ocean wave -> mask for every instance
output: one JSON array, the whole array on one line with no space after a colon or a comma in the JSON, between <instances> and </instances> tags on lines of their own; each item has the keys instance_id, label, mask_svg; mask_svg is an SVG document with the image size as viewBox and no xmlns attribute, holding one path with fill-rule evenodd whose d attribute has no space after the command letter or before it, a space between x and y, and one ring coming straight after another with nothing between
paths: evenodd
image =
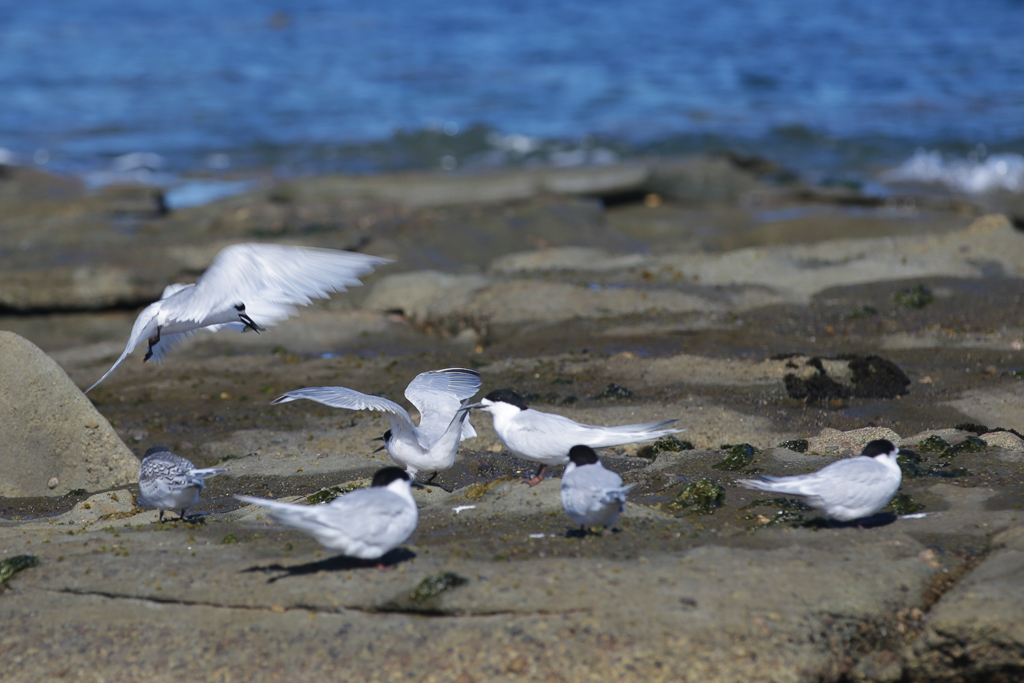
<instances>
[{"instance_id":1,"label":"ocean wave","mask_svg":"<svg viewBox=\"0 0 1024 683\"><path fill-rule=\"evenodd\" d=\"M944 185L950 188L970 194L982 194L997 190L1004 190L1016 193L1024 192L1024 156L1013 153L993 154L982 159L974 158L945 160L940 152L918 149L915 154L898 167L885 172L881 176L882 182L919 182Z\"/></svg>"}]
</instances>

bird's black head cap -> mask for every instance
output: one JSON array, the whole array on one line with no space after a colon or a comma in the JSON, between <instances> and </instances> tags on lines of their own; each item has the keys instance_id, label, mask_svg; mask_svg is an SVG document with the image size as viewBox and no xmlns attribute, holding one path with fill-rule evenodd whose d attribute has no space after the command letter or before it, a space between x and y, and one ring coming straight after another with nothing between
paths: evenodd
<instances>
[{"instance_id":1,"label":"bird's black head cap","mask_svg":"<svg viewBox=\"0 0 1024 683\"><path fill-rule=\"evenodd\" d=\"M160 445L156 445L149 448L144 455L146 457L159 453L170 453L170 451L167 447Z\"/></svg>"},{"instance_id":2,"label":"bird's black head cap","mask_svg":"<svg viewBox=\"0 0 1024 683\"><path fill-rule=\"evenodd\" d=\"M385 487L391 483L399 479L410 480L410 478L406 471L400 468L391 466L380 469L374 475L371 483L371 487Z\"/></svg>"},{"instance_id":3,"label":"bird's black head cap","mask_svg":"<svg viewBox=\"0 0 1024 683\"><path fill-rule=\"evenodd\" d=\"M504 402L514 406L522 410L527 410L528 408L524 401L522 396L512 389L499 389L491 392L484 397L488 400L494 402Z\"/></svg>"},{"instance_id":4,"label":"bird's black head cap","mask_svg":"<svg viewBox=\"0 0 1024 683\"><path fill-rule=\"evenodd\" d=\"M861 456L874 457L891 453L897 449L891 441L879 439L870 442L864 447Z\"/></svg>"},{"instance_id":5,"label":"bird's black head cap","mask_svg":"<svg viewBox=\"0 0 1024 683\"><path fill-rule=\"evenodd\" d=\"M569 450L569 460L578 466L598 463L599 461L597 454L592 448L584 445L576 445Z\"/></svg>"}]
</instances>

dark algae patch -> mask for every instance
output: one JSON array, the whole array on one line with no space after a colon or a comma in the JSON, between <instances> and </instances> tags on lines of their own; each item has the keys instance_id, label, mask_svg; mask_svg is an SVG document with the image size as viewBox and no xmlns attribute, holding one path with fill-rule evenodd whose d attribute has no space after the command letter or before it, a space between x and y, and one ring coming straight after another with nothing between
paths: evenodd
<instances>
[{"instance_id":1,"label":"dark algae patch","mask_svg":"<svg viewBox=\"0 0 1024 683\"><path fill-rule=\"evenodd\" d=\"M306 503L313 505L325 504L346 493L364 487L360 484L348 484L343 486L332 486L321 490L309 495L305 499Z\"/></svg>"},{"instance_id":2,"label":"dark algae patch","mask_svg":"<svg viewBox=\"0 0 1024 683\"><path fill-rule=\"evenodd\" d=\"M808 360L807 365L816 369L816 373L808 378L802 378L792 373L784 375L784 383L787 393L790 398L812 402L845 398L849 396L850 392L848 388L832 379L827 373L820 359L815 357Z\"/></svg>"},{"instance_id":3,"label":"dark algae patch","mask_svg":"<svg viewBox=\"0 0 1024 683\"><path fill-rule=\"evenodd\" d=\"M853 398L876 399L889 399L906 394L911 381L902 369L893 362L876 355L869 356L842 356L841 360L846 360L851 373L852 386L845 385L829 376L820 358L815 357L808 360L807 365L815 370L814 374L806 378L800 377L791 372L783 377L788 397L811 402Z\"/></svg>"},{"instance_id":4,"label":"dark algae patch","mask_svg":"<svg viewBox=\"0 0 1024 683\"><path fill-rule=\"evenodd\" d=\"M896 291L893 295L894 302L903 307L916 310L924 308L934 301L934 295L928 287L922 284L919 284L912 287L903 288Z\"/></svg>"},{"instance_id":5,"label":"dark algae patch","mask_svg":"<svg viewBox=\"0 0 1024 683\"><path fill-rule=\"evenodd\" d=\"M611 382L602 392L594 396L594 399L628 399L635 398L636 394L629 389L620 385Z\"/></svg>"},{"instance_id":6,"label":"dark algae patch","mask_svg":"<svg viewBox=\"0 0 1024 683\"><path fill-rule=\"evenodd\" d=\"M408 595L413 602L422 603L443 593L468 583L469 580L453 572L440 572L424 578L413 591Z\"/></svg>"},{"instance_id":7,"label":"dark algae patch","mask_svg":"<svg viewBox=\"0 0 1024 683\"><path fill-rule=\"evenodd\" d=\"M636 453L637 457L653 460L662 452L680 452L694 449L694 445L690 442L681 440L672 435L668 435L660 438L651 444L647 444L639 448Z\"/></svg>"},{"instance_id":8,"label":"dark algae patch","mask_svg":"<svg viewBox=\"0 0 1024 683\"><path fill-rule=\"evenodd\" d=\"M722 460L713 465L714 469L726 471L736 471L744 468L751 464L753 460L755 452L754 447L749 444L744 443L731 446Z\"/></svg>"},{"instance_id":9,"label":"dark algae patch","mask_svg":"<svg viewBox=\"0 0 1024 683\"><path fill-rule=\"evenodd\" d=\"M892 500L886 508L898 515L902 515L913 514L922 510L927 506L923 504L915 502L909 494L903 493L898 493Z\"/></svg>"},{"instance_id":10,"label":"dark algae patch","mask_svg":"<svg viewBox=\"0 0 1024 683\"><path fill-rule=\"evenodd\" d=\"M725 488L709 477L686 485L682 490L667 507L671 510L680 511L690 508L689 512L702 515L712 514L725 503L726 493Z\"/></svg>"},{"instance_id":11,"label":"dark algae patch","mask_svg":"<svg viewBox=\"0 0 1024 683\"><path fill-rule=\"evenodd\" d=\"M906 394L911 381L907 375L893 362L875 355L850 358L848 366L852 372L852 380L854 384L853 396L857 398L880 398L887 399Z\"/></svg>"},{"instance_id":12,"label":"dark algae patch","mask_svg":"<svg viewBox=\"0 0 1024 683\"><path fill-rule=\"evenodd\" d=\"M947 457L954 457L958 455L970 453L977 453L986 449L988 445L985 441L975 436L968 436L965 440L949 448L942 454Z\"/></svg>"},{"instance_id":13,"label":"dark algae patch","mask_svg":"<svg viewBox=\"0 0 1024 683\"><path fill-rule=\"evenodd\" d=\"M917 444L914 449L917 453L926 454L931 454L942 453L950 448L950 444L940 437L936 435L931 435ZM904 456L901 454L901 458Z\"/></svg>"},{"instance_id":14,"label":"dark algae patch","mask_svg":"<svg viewBox=\"0 0 1024 683\"><path fill-rule=\"evenodd\" d=\"M0 588L18 572L24 569L38 565L39 561L38 557L33 555L17 555L0 561Z\"/></svg>"},{"instance_id":15,"label":"dark algae patch","mask_svg":"<svg viewBox=\"0 0 1024 683\"><path fill-rule=\"evenodd\" d=\"M931 476L945 478L953 478L971 475L970 471L962 467L950 468L948 462L939 462L932 466L923 465L926 459L913 450L901 450L897 461L905 478L914 478L922 476ZM917 450L925 453L936 454L940 457L948 458L956 455L955 447L951 446L941 438L933 435L918 444ZM974 443L966 448L976 448ZM974 441L984 442L974 437ZM977 452L965 450L959 452Z\"/></svg>"},{"instance_id":16,"label":"dark algae patch","mask_svg":"<svg viewBox=\"0 0 1024 683\"><path fill-rule=\"evenodd\" d=\"M743 516L746 520L753 521L759 526L774 526L787 524L794 525L803 525L806 521L802 513L814 509L797 499L786 497L776 497L772 498L757 499L740 509L746 510L759 507L767 507L775 509L774 515L767 516L763 514L750 514Z\"/></svg>"},{"instance_id":17,"label":"dark algae patch","mask_svg":"<svg viewBox=\"0 0 1024 683\"><path fill-rule=\"evenodd\" d=\"M794 440L790 440L779 443L777 447L786 449L800 453L806 453L809 447L809 442L805 439L798 439Z\"/></svg>"}]
</instances>

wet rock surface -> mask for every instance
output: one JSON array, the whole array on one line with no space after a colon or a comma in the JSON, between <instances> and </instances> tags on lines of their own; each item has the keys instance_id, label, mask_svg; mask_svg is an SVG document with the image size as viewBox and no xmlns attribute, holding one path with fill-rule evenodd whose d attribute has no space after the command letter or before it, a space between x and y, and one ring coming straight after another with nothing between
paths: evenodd
<instances>
[{"instance_id":1,"label":"wet rock surface","mask_svg":"<svg viewBox=\"0 0 1024 683\"><path fill-rule=\"evenodd\" d=\"M172 352L162 367L132 357L84 400L137 456L159 443L203 466L230 466L231 472L211 479L191 519L158 523L157 511L139 506L134 475L84 490L28 491L0 498L0 560L35 556L0 587L0 644L7 680L111 679L309 680L331 676L362 680L1010 681L1024 674L1019 602L1024 483L1024 331L1019 320L1024 239L1002 216L983 216L967 202L918 199L915 213L843 208L849 200L772 182L725 158L572 173L524 172L479 179L417 176L296 180L201 208L161 216L131 192L92 196L43 176L0 187L1 227L20 251L0 253L0 328L17 332L51 355L81 388L94 382L122 350L136 311L171 281L193 281L221 246L242 240L265 240L364 250L397 260L366 281L261 335L203 334ZM389 421L369 411L340 411L306 401L270 406L278 394L303 386L340 385L400 402L409 379L425 369L475 367L487 390L513 386L536 408L597 425L679 419L678 442L606 449L601 459L634 487L616 533L582 535L560 508L558 467L536 488L520 483L536 466L504 452L487 415L472 416L479 437L464 443L455 466L416 493L421 520L412 538L386 556L390 572L341 558L231 497L239 493L313 503L361 486L388 458L374 450ZM736 478L812 472L880 437L905 447L903 487L891 506L862 525L832 525L798 501L737 488ZM65 407L45 421L53 429L75 426ZM791 387L816 383L839 390L795 395Z\"/></svg>"}]
</instances>

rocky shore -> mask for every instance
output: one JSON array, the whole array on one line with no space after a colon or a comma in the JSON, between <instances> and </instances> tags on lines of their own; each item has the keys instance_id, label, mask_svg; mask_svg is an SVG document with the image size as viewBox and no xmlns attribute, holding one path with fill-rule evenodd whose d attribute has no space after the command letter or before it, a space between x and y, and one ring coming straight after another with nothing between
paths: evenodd
<instances>
[{"instance_id":1,"label":"rocky shore","mask_svg":"<svg viewBox=\"0 0 1024 683\"><path fill-rule=\"evenodd\" d=\"M162 213L151 189L119 186L91 196L70 180L9 168L0 179L0 430L0 649L5 681L315 680L328 676L374 681L1017 681L1024 675L1024 327L1020 321L1024 247L1013 197L978 200L912 186L886 201L851 190L793 184L771 164L742 159L696 157L670 162L568 170L528 169L483 176L417 175L299 179L195 209ZM232 499L234 493L316 502L366 483L388 456L373 452L389 422L380 414L334 410L308 401L269 406L271 399L298 386L341 385L397 400L417 372L451 366L476 368L486 391L512 386L540 409L599 424L679 419L680 439L606 450L605 463L635 485L616 534L579 536L559 503L560 470L533 489L518 480L534 466L503 451L486 414L472 418L480 436L464 443L455 467L417 494L421 519L414 536L388 556L394 571L363 568ZM163 366L142 363L139 351L87 397L81 394L122 351L137 310L173 281L193 282L220 248L245 240L360 250L395 260L353 288L262 334L202 334L171 352ZM792 499L770 498L734 485L740 476L801 474L850 455L877 437L908 447L901 494L865 528L831 525ZM158 443L204 467L220 463L232 471L210 480L192 520L158 523L156 511L137 505L137 459Z\"/></svg>"}]
</instances>

